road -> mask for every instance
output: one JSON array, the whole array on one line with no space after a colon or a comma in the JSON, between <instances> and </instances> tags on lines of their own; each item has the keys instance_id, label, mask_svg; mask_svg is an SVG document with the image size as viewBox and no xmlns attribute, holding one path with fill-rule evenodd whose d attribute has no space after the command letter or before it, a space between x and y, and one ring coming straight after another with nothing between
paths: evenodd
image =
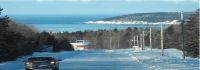
<instances>
[{"instance_id":1,"label":"road","mask_svg":"<svg viewBox=\"0 0 200 70\"><path fill-rule=\"evenodd\" d=\"M53 56L58 59L62 59L62 61L60 63L60 70L132 70L136 69L135 70L139 69L143 70L147 70L146 68L141 65L137 62L133 61L129 55L127 54L129 53L124 51L126 50L116 50L112 52L113 51L99 50L90 50L86 51L68 51L56 53L34 53L33 56ZM0 66L0 70L24 70L24 64L19 60L26 59L32 56L27 56L19 59L15 61L10 61L5 63L1 63Z\"/></svg>"},{"instance_id":2,"label":"road","mask_svg":"<svg viewBox=\"0 0 200 70\"><path fill-rule=\"evenodd\" d=\"M24 63L20 61L23 60L33 56L52 56L56 58L57 59L62 59L62 61L60 63L60 70L199 70L199 59L187 58L184 60L178 57L181 57L181 51L176 50L172 49L168 50L165 50L165 56L160 56L160 50L146 51L142 51L134 52L133 49L121 49L119 50L110 51L108 50L97 50L77 51L64 51L55 53L43 52L37 52L35 53L31 56L25 56L14 61L9 61L4 63L0 63L0 70L24 70Z\"/></svg>"},{"instance_id":3,"label":"road","mask_svg":"<svg viewBox=\"0 0 200 70\"><path fill-rule=\"evenodd\" d=\"M92 51L92 50L90 51L81 51L78 55L71 58L67 58L62 61L64 62L61 62L60 69L63 70L138 70L138 69L142 70L146 70L148 69L142 66L144 65L142 65L137 62L133 61L129 55L127 54L129 53L121 50L110 51L104 50Z\"/></svg>"}]
</instances>

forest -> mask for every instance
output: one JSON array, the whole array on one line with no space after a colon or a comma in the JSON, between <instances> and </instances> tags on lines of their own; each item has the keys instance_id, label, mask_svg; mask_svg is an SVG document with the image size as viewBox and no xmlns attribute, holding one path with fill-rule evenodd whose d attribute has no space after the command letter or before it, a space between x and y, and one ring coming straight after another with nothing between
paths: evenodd
<instances>
[{"instance_id":1,"label":"forest","mask_svg":"<svg viewBox=\"0 0 200 70\"><path fill-rule=\"evenodd\" d=\"M159 22L163 22L167 21L180 20L179 17L180 19L180 12L155 12L151 13L137 13L125 15L108 18L102 20L105 21L127 21L125 22L129 21L132 22L133 21L137 21L152 22L154 23ZM184 18L186 18L191 14L193 14L193 12L184 12Z\"/></svg>"},{"instance_id":2,"label":"forest","mask_svg":"<svg viewBox=\"0 0 200 70\"><path fill-rule=\"evenodd\" d=\"M36 28L32 27L30 27L24 24L20 24L11 20L10 20L8 16L4 16L0 14L0 61L1 62L12 60L14 60L19 57L23 56L30 55L34 52L42 52L42 49L46 49L42 46L47 45L53 47L53 52L57 52L63 50L74 50L68 41L69 40L61 40L57 39L53 36L48 33L50 32L44 32L46 31L39 32ZM0 13L3 11L3 8L0 8Z\"/></svg>"}]
</instances>

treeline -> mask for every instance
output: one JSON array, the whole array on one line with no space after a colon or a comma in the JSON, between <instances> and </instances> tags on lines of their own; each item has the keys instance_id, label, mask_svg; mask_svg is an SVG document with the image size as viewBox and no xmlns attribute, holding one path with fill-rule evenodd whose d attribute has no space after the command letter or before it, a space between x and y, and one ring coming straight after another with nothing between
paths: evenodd
<instances>
[{"instance_id":1,"label":"treeline","mask_svg":"<svg viewBox=\"0 0 200 70\"><path fill-rule=\"evenodd\" d=\"M101 29L97 31L79 31L68 33L70 32L56 33L52 33L50 34L56 37L54 38L63 39L67 39L71 42L75 42L77 40L86 40L90 42L88 46L89 49L117 49L132 48L132 47L134 44L133 40L135 35L135 41L137 36L139 41L143 40L141 38L142 31L144 31L145 37L144 35L145 43L145 47L148 47L149 45L149 28L138 28L136 27L132 28L128 27L127 29L123 29L119 30L116 28L112 30L101 30ZM152 28L152 44L153 48L160 48L160 30L155 28ZM138 43L141 44L141 42Z\"/></svg>"},{"instance_id":2,"label":"treeline","mask_svg":"<svg viewBox=\"0 0 200 70\"><path fill-rule=\"evenodd\" d=\"M157 12L153 13L141 13L131 14L125 15L114 17L103 19L103 21L139 21L154 22L163 22L167 21L180 20L179 17L180 19L180 13L178 12ZM184 14L184 18L186 18L191 14L193 14L193 12L185 12Z\"/></svg>"},{"instance_id":3,"label":"treeline","mask_svg":"<svg viewBox=\"0 0 200 70\"><path fill-rule=\"evenodd\" d=\"M89 45L89 49L116 49L125 48L129 48L131 44L132 44L130 39L132 39L133 35L139 34L140 33L140 29L136 28L132 29L130 28L128 28L124 30L113 29L115 30L106 30L90 31L83 31L85 32L79 31L70 33L66 32L62 33L53 33L52 36L53 34L56 38L63 39L69 39L70 42L75 42L77 40L88 40L90 42Z\"/></svg>"},{"instance_id":4,"label":"treeline","mask_svg":"<svg viewBox=\"0 0 200 70\"><path fill-rule=\"evenodd\" d=\"M70 32L58 33L52 33L56 38L61 39L67 39L71 42L75 42L77 40L87 40L90 42L89 47L89 49L114 49L129 48L133 46L133 36L138 36L138 37L140 41L140 36L138 35L142 34L142 31L145 31L145 46L149 46L150 42L149 37L149 28L141 29L139 29L135 27L136 28L129 28L122 30L115 29L113 30L107 30L89 31L80 31L69 33ZM196 13L192 14L187 18L190 21L186 21L184 27L184 33L185 37L184 41L185 46L186 56L195 57L199 57L199 17L199 9ZM172 25L168 27L168 28L164 30L164 47L165 49L170 48L175 48L181 50L182 40L181 29L181 25L179 24L175 25ZM160 48L160 29L152 28L152 47L155 48Z\"/></svg>"},{"instance_id":5,"label":"treeline","mask_svg":"<svg viewBox=\"0 0 200 70\"><path fill-rule=\"evenodd\" d=\"M190 15L188 19L189 20L185 22L184 27L184 44L185 50L186 56L197 57L199 57L199 9L198 9L195 14ZM175 47L181 50L182 49L181 44L182 46L181 30L181 25L173 25L171 26L167 29L165 31L165 36L166 38L164 40L165 43L164 44L165 47Z\"/></svg>"},{"instance_id":6,"label":"treeline","mask_svg":"<svg viewBox=\"0 0 200 70\"><path fill-rule=\"evenodd\" d=\"M42 46L47 45L53 47L53 51L68 50L73 50L72 46L69 43L67 39L63 40L57 39L53 36L49 34L50 33L44 31L42 32L38 32L37 29L28 26L24 24L20 24L15 22L11 20L10 20L8 16L3 16L0 14L0 62L12 60L16 59L16 58L21 56L30 55L34 52L41 52L43 48L44 49L46 49ZM4 9L0 8L0 9L0 13ZM48 48L47 46L46 48Z\"/></svg>"},{"instance_id":7,"label":"treeline","mask_svg":"<svg viewBox=\"0 0 200 70\"><path fill-rule=\"evenodd\" d=\"M186 55L187 56L193 57L195 58L199 57L199 9L195 12L197 13L191 14L188 18L187 17L185 22L184 25L184 47ZM168 28L164 30L164 46L165 50L167 48L175 48L181 50L182 50L182 35L181 24L176 24L178 25L172 25L168 27ZM153 29L152 32L152 42L153 48L160 48L160 30L156 29ZM149 40L147 40L146 45L149 45ZM148 35L147 34L146 38L149 39L149 32ZM148 28L147 30L149 31Z\"/></svg>"}]
</instances>

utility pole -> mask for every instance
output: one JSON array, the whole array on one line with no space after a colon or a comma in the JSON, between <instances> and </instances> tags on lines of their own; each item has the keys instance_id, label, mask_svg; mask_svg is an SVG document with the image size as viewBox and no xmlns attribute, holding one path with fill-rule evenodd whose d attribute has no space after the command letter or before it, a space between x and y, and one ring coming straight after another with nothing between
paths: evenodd
<instances>
[{"instance_id":1,"label":"utility pole","mask_svg":"<svg viewBox=\"0 0 200 70\"><path fill-rule=\"evenodd\" d=\"M110 49L112 49L112 37L110 37Z\"/></svg>"},{"instance_id":2,"label":"utility pole","mask_svg":"<svg viewBox=\"0 0 200 70\"><path fill-rule=\"evenodd\" d=\"M136 42L135 37L134 35L134 39L133 42L134 40L134 45L132 46L136 46L135 40Z\"/></svg>"},{"instance_id":3,"label":"utility pole","mask_svg":"<svg viewBox=\"0 0 200 70\"><path fill-rule=\"evenodd\" d=\"M118 41L118 50L119 48L119 39Z\"/></svg>"},{"instance_id":4,"label":"utility pole","mask_svg":"<svg viewBox=\"0 0 200 70\"><path fill-rule=\"evenodd\" d=\"M182 32L182 58L185 59L185 55L184 46L184 22L183 15L183 11L181 11L181 20Z\"/></svg>"},{"instance_id":5,"label":"utility pole","mask_svg":"<svg viewBox=\"0 0 200 70\"><path fill-rule=\"evenodd\" d=\"M139 46L138 34L137 37L137 46Z\"/></svg>"},{"instance_id":6,"label":"utility pole","mask_svg":"<svg viewBox=\"0 0 200 70\"><path fill-rule=\"evenodd\" d=\"M143 49L143 44L142 41L143 43L142 38L142 34L140 34L140 43L142 51Z\"/></svg>"},{"instance_id":7,"label":"utility pole","mask_svg":"<svg viewBox=\"0 0 200 70\"><path fill-rule=\"evenodd\" d=\"M151 38L152 40L151 35L151 25L150 28L150 48L152 52L152 41Z\"/></svg>"},{"instance_id":8,"label":"utility pole","mask_svg":"<svg viewBox=\"0 0 200 70\"><path fill-rule=\"evenodd\" d=\"M143 38L142 36L143 40L143 50L145 46L144 34L144 29L143 32Z\"/></svg>"},{"instance_id":9,"label":"utility pole","mask_svg":"<svg viewBox=\"0 0 200 70\"><path fill-rule=\"evenodd\" d=\"M113 44L112 49L117 49L115 48L116 46L116 44L114 40L112 44L112 46Z\"/></svg>"},{"instance_id":10,"label":"utility pole","mask_svg":"<svg viewBox=\"0 0 200 70\"><path fill-rule=\"evenodd\" d=\"M163 56L164 55L163 42L163 23L161 21L161 55Z\"/></svg>"}]
</instances>

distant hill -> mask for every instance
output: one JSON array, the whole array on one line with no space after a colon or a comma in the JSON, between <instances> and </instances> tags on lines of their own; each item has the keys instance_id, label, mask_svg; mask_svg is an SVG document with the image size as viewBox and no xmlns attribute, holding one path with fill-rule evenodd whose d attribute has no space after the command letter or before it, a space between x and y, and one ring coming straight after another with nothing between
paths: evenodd
<instances>
[{"instance_id":1,"label":"distant hill","mask_svg":"<svg viewBox=\"0 0 200 70\"><path fill-rule=\"evenodd\" d=\"M180 13L176 12L156 12L154 13L139 13L126 15L118 16L104 19L101 21L139 21L154 22L162 22L167 21L180 20ZM187 18L190 14L194 14L191 12L184 12L184 18Z\"/></svg>"}]
</instances>

